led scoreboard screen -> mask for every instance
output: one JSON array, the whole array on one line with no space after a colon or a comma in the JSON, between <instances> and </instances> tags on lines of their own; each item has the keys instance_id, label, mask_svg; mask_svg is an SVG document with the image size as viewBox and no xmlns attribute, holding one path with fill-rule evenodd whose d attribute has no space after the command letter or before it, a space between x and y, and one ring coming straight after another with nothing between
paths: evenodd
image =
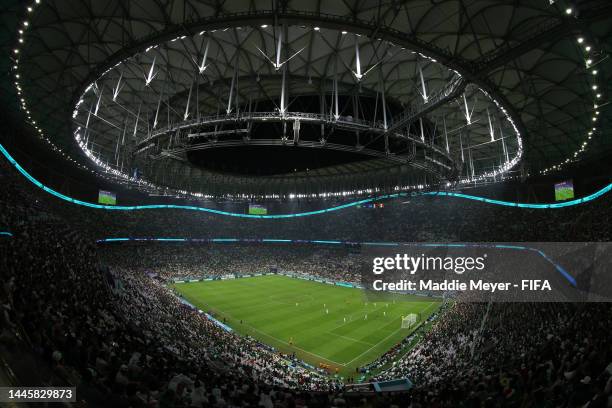
<instances>
[{"instance_id":1,"label":"led scoreboard screen","mask_svg":"<svg viewBox=\"0 0 612 408\"><path fill-rule=\"evenodd\" d=\"M102 204L111 205L116 205L116 194L112 192L109 191L99 190L98 201L98 203Z\"/></svg>"},{"instance_id":2,"label":"led scoreboard screen","mask_svg":"<svg viewBox=\"0 0 612 408\"><path fill-rule=\"evenodd\" d=\"M554 184L555 192L555 197L556 201L562 201L572 199L574 198L574 191L573 182L570 180L562 182Z\"/></svg>"},{"instance_id":3,"label":"led scoreboard screen","mask_svg":"<svg viewBox=\"0 0 612 408\"><path fill-rule=\"evenodd\" d=\"M257 204L249 204L249 206L248 213L254 215L266 215L267 213L267 207L263 205Z\"/></svg>"}]
</instances>

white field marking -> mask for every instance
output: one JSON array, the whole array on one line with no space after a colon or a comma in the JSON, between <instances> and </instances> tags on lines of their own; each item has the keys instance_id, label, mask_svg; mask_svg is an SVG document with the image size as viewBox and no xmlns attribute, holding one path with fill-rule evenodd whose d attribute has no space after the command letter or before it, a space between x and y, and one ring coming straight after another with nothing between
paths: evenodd
<instances>
[{"instance_id":1,"label":"white field marking","mask_svg":"<svg viewBox=\"0 0 612 408\"><path fill-rule=\"evenodd\" d=\"M349 320L333 328L332 330L335 330L353 322L353 320ZM353 312L345 316L351 316L351 317L356 314L361 314L367 311L368 310L358 310L360 311ZM372 313L380 309L385 309L387 308L382 306L378 307L378 306L373 309L373 310L369 312ZM434 302L430 302L428 307L427 308L423 310L423 314L431 305L432 304L436 302ZM411 303L418 303L418 301L414 301ZM386 302L381 302L381 304L386 304ZM368 302L371 303L375 303L373 302Z\"/></svg>"},{"instance_id":2,"label":"white field marking","mask_svg":"<svg viewBox=\"0 0 612 408\"><path fill-rule=\"evenodd\" d=\"M347 314L346 316L350 316L351 317L356 314L361 314L365 313L366 314L370 313L371 314L377 310L382 308L382 306L380 307L375 307L372 311L366 310L361 310ZM353 322L358 320L350 320L348 321L343 323L333 328L332 330L335 330Z\"/></svg>"},{"instance_id":3,"label":"white field marking","mask_svg":"<svg viewBox=\"0 0 612 408\"><path fill-rule=\"evenodd\" d=\"M339 335L330 331L327 332L327 333L353 341L365 344L372 346L376 346L378 343L375 344L370 342L367 342L350 337ZM332 329L334 331L344 326L353 322L353 320L350 320L337 326ZM358 311L352 313L346 316L352 316L355 314L363 313L365 311ZM377 310L383 308L382 306L380 307L375 307L373 311L369 312L372 313ZM358 321L362 321L360 320L355 320L355 322Z\"/></svg>"},{"instance_id":4,"label":"white field marking","mask_svg":"<svg viewBox=\"0 0 612 408\"><path fill-rule=\"evenodd\" d=\"M315 353L310 352L294 345L292 345L287 342L260 330L247 323L241 323L264 336L271 338L292 348L299 350L307 354L337 365L346 366L346 365L324 357ZM272 302L268 302L263 305L270 305L273 303L281 303L283 302L272 300L271 295L267 298ZM234 320L240 320L242 319L237 319L228 313L225 312L221 313ZM312 294L304 295L312 298Z\"/></svg>"},{"instance_id":5,"label":"white field marking","mask_svg":"<svg viewBox=\"0 0 612 408\"><path fill-rule=\"evenodd\" d=\"M294 345L292 345L287 342L269 334L262 331L254 327L247 323L245 325L250 327L253 330L265 336L273 339L290 347L301 351L305 353L310 355L332 363L338 365L345 366L347 365L329 359L319 355L315 353L310 352Z\"/></svg>"},{"instance_id":6,"label":"white field marking","mask_svg":"<svg viewBox=\"0 0 612 408\"><path fill-rule=\"evenodd\" d=\"M325 332L334 336L335 336L354 342L356 342L372 346L375 345L375 344L361 340L356 339L354 338L341 335L334 333L330 331Z\"/></svg>"},{"instance_id":7,"label":"white field marking","mask_svg":"<svg viewBox=\"0 0 612 408\"><path fill-rule=\"evenodd\" d=\"M424 314L431 306L437 303L441 303L439 302L432 302L428 305L429 306L425 308L422 313Z\"/></svg>"},{"instance_id":8,"label":"white field marking","mask_svg":"<svg viewBox=\"0 0 612 408\"><path fill-rule=\"evenodd\" d=\"M388 336L383 339L370 348L359 355L344 365L350 365L351 363L367 353L394 335L401 330L401 327L394 331ZM437 302L431 302L428 307L424 309L424 311L428 310L431 306L432 305L436 303Z\"/></svg>"},{"instance_id":9,"label":"white field marking","mask_svg":"<svg viewBox=\"0 0 612 408\"><path fill-rule=\"evenodd\" d=\"M301 351L307 354L337 365L345 367L349 365L353 362L379 345L398 332L401 328L396 330L386 337L347 363L340 363L300 348L276 337L262 331L254 327L247 323L242 323L253 330L263 335L273 339L290 347ZM437 302L430 302L428 306L424 309L422 313L428 310L428 309ZM268 295L268 299L275 303L284 303L282 302L271 299L272 295ZM351 322L347 322L336 327L333 330L341 327ZM223 313L232 319L237 320L228 313ZM359 313L364 313L361 311L350 313L348 316ZM350 338L350 340L364 343L362 341ZM372 311L375 311L383 307L377 307ZM309 293L307 296L313 297ZM331 332L329 333L340 336Z\"/></svg>"},{"instance_id":10,"label":"white field marking","mask_svg":"<svg viewBox=\"0 0 612 408\"><path fill-rule=\"evenodd\" d=\"M356 357L352 360L345 364L334 362L335 363L343 366L347 366L351 363L376 347L401 330L401 326L400 328L391 333L391 334L377 343L371 343L345 336L339 335L330 331L326 332L329 334L346 339L350 341L369 345L373 347L371 347ZM302 349L295 346L289 346L300 350L308 354L313 355L326 360L327 361L333 362L333 360L330 360L318 355L307 351ZM260 331L261 330L256 329L249 325L251 327L256 331L263 334L273 338L283 343L289 345L284 341ZM428 305L421 313L424 314L437 302L430 302ZM350 321L336 327L331 330L335 330L349 323ZM348 315L351 316L354 314L363 313L363 311L357 311L359 312L354 312ZM376 307L371 313L377 310L383 308L381 307Z\"/></svg>"}]
</instances>

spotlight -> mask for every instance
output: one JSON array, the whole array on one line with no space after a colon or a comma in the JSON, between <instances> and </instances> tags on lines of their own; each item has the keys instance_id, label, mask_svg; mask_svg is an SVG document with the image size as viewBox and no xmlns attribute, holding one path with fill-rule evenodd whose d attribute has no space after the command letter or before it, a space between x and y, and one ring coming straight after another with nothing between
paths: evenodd
<instances>
[{"instance_id":1,"label":"spotlight","mask_svg":"<svg viewBox=\"0 0 612 408\"><path fill-rule=\"evenodd\" d=\"M573 11L572 8L567 8L565 11L567 15L571 15Z\"/></svg>"}]
</instances>

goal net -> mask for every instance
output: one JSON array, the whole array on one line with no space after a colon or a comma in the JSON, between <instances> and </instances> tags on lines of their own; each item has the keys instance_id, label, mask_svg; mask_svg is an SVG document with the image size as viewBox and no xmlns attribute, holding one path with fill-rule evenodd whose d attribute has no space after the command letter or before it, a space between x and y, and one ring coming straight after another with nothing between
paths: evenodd
<instances>
[{"instance_id":1,"label":"goal net","mask_svg":"<svg viewBox=\"0 0 612 408\"><path fill-rule=\"evenodd\" d=\"M403 329L411 327L417 323L418 318L417 314L412 313L406 316L402 316L401 327Z\"/></svg>"}]
</instances>

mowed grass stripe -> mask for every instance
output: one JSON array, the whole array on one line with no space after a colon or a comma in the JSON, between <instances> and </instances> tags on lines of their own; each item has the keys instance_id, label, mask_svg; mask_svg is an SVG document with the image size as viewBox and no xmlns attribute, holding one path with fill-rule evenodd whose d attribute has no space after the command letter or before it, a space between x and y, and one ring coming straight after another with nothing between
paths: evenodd
<instances>
[{"instance_id":1,"label":"mowed grass stripe","mask_svg":"<svg viewBox=\"0 0 612 408\"><path fill-rule=\"evenodd\" d=\"M190 302L205 311L211 311L221 319L226 318L229 325L240 333L250 335L285 352L294 352L301 358L315 366L322 362L331 363L340 369L341 374L353 375L356 367L367 364L382 354L410 333L410 329L401 329L401 317L410 313L420 314L423 321L440 305L431 299L404 295L380 298L373 302L362 290L297 279L279 275L267 275L258 277L176 284L175 288Z\"/></svg>"}]
</instances>

